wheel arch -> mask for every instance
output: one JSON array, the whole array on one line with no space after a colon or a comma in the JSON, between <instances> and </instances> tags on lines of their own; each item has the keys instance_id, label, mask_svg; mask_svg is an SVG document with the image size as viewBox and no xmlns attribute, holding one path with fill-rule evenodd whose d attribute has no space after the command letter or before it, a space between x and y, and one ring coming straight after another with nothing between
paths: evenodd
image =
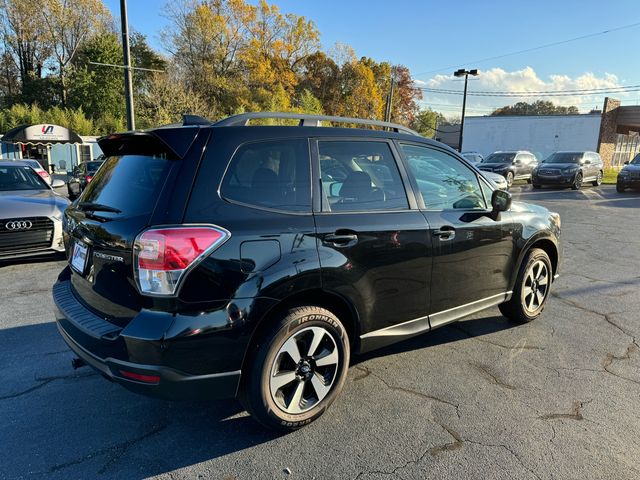
<instances>
[{"instance_id":1,"label":"wheel arch","mask_svg":"<svg viewBox=\"0 0 640 480\"><path fill-rule=\"evenodd\" d=\"M356 352L360 350L359 340L360 330L358 314L353 304L339 294L318 288L314 288L297 292L281 300L262 315L250 337L242 364L242 370L244 371L247 363L251 358L256 342L269 327L273 319L284 312L292 308L302 306L317 306L331 311L342 323L347 333L351 351Z\"/></svg>"},{"instance_id":2,"label":"wheel arch","mask_svg":"<svg viewBox=\"0 0 640 480\"><path fill-rule=\"evenodd\" d=\"M528 253L535 248L539 248L546 252L551 262L552 270L552 275L554 276L558 273L560 258L560 252L556 241L548 236L539 235L529 240L521 251L517 264L517 268L514 272L511 284L511 289L515 288L515 283L517 276Z\"/></svg>"}]
</instances>

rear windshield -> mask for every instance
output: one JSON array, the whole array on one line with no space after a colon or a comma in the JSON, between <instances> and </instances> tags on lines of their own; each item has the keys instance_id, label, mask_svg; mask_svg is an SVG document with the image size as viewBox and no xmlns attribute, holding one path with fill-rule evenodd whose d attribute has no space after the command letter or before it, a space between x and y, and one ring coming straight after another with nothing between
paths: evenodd
<instances>
[{"instance_id":1,"label":"rear windshield","mask_svg":"<svg viewBox=\"0 0 640 480\"><path fill-rule=\"evenodd\" d=\"M103 166L89 184L82 194L80 201L99 204L118 209L125 215L134 215L151 213L157 201L159 193L169 172L172 163L163 154L153 156L133 155L114 156L106 159Z\"/></svg>"},{"instance_id":2,"label":"rear windshield","mask_svg":"<svg viewBox=\"0 0 640 480\"><path fill-rule=\"evenodd\" d=\"M44 190L49 188L39 175L30 167L26 166L0 166L0 191L33 190Z\"/></svg>"},{"instance_id":3,"label":"rear windshield","mask_svg":"<svg viewBox=\"0 0 640 480\"><path fill-rule=\"evenodd\" d=\"M94 161L90 162L87 162L86 167L87 165L87 170L89 173L93 173L97 171L100 166L101 166L103 162L101 161Z\"/></svg>"}]
</instances>

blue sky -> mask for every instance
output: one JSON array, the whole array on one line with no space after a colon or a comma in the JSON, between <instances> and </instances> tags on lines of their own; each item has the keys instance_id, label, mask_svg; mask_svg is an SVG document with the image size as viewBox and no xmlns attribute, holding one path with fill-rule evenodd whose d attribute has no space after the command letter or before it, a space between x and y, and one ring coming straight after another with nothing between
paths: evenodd
<instances>
[{"instance_id":1,"label":"blue sky","mask_svg":"<svg viewBox=\"0 0 640 480\"><path fill-rule=\"evenodd\" d=\"M564 0L512 1L501 0L417 1L349 0L335 1L271 0L285 12L295 13L312 19L320 29L323 47L327 49L337 42L352 45L357 55L407 65L416 79L438 88L461 88L460 82L435 75L449 75L453 69L442 68L639 22L638 0ZM468 63L468 68L476 67L486 73L470 84L470 89L495 90L590 88L640 84L640 67L635 50L640 34L640 26L562 45L485 62ZM163 0L129 0L129 20L131 27L147 35L152 45L161 49L158 32L168 27L168 21L162 15ZM450 96L430 96L424 104L453 114L460 99ZM496 105L509 103L509 99L485 99L476 96L470 103L469 108L480 114ZM577 104L584 110L600 104L602 97L584 98L559 98L556 103ZM627 103L640 103L640 92L620 97ZM116 17L119 11L119 0L104 0Z\"/></svg>"}]
</instances>

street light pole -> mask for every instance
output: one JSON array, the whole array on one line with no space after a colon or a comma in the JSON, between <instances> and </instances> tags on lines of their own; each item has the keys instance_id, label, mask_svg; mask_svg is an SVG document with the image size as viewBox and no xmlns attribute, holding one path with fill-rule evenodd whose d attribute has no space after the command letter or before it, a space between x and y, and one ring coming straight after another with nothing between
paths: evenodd
<instances>
[{"instance_id":1,"label":"street light pole","mask_svg":"<svg viewBox=\"0 0 640 480\"><path fill-rule=\"evenodd\" d=\"M459 77L464 76L465 79L464 88L463 100L461 121L459 135L459 144L458 151L462 152L464 126L466 106L468 79L469 75L478 76L478 70L476 69L470 70L460 69L453 73L455 77Z\"/></svg>"},{"instance_id":2,"label":"street light pole","mask_svg":"<svg viewBox=\"0 0 640 480\"><path fill-rule=\"evenodd\" d=\"M133 93L131 67L130 50L127 13L127 5L126 0L120 0L121 30L123 51L124 69L125 95L126 104L127 126L128 130L135 130L135 118L133 98Z\"/></svg>"}]
</instances>

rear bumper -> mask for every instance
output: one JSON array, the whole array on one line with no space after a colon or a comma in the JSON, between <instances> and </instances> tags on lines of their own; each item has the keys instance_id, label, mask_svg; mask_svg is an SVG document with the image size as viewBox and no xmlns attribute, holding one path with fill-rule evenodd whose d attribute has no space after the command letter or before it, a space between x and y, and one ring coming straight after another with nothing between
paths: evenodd
<instances>
[{"instance_id":1,"label":"rear bumper","mask_svg":"<svg viewBox=\"0 0 640 480\"><path fill-rule=\"evenodd\" d=\"M134 392L154 397L174 400L189 399L208 399L231 398L236 396L241 374L240 370L206 375L189 375L170 368L153 365L144 365L117 360L113 358L101 358L82 347L66 332L59 322L57 326L61 335L67 344L76 355L109 380L114 381ZM151 379L157 378L157 381L138 381L124 377L128 372Z\"/></svg>"},{"instance_id":2,"label":"rear bumper","mask_svg":"<svg viewBox=\"0 0 640 480\"><path fill-rule=\"evenodd\" d=\"M174 400L185 399L190 400L232 398L236 396L241 376L240 363L237 369L191 374L164 362L176 358L175 354L164 356L165 352L173 350L181 351L188 340L181 341L178 347L164 340L167 329L175 323L175 316L168 314L143 317L142 322L153 326L146 332L137 331L127 334L128 327L123 329L105 320L86 308L74 297L69 280L60 280L52 287L57 327L62 337L74 353L106 378L119 384L132 391L150 396ZM209 350L207 360L211 361L215 354L215 347ZM220 360L219 365L228 367L230 363Z\"/></svg>"}]
</instances>

